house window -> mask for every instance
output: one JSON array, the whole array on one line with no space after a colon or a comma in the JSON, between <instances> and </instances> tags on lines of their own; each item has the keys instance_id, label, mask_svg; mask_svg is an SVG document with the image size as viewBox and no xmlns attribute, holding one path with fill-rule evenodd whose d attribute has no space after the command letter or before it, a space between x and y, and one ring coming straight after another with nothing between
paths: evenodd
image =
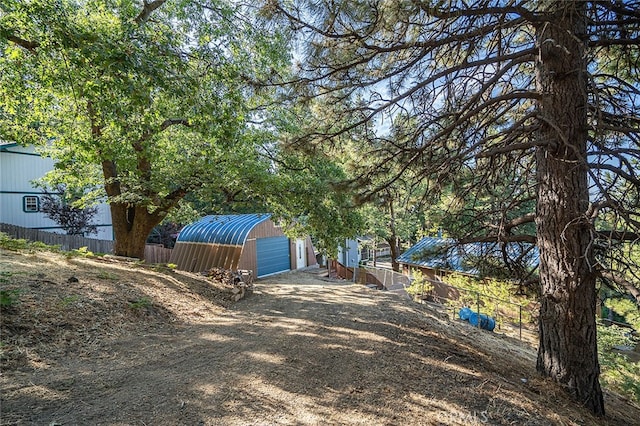
<instances>
[{"instance_id":1,"label":"house window","mask_svg":"<svg viewBox=\"0 0 640 426\"><path fill-rule=\"evenodd\" d=\"M39 210L39 197L35 196L24 196L23 199L23 208L24 212L38 212Z\"/></svg>"}]
</instances>

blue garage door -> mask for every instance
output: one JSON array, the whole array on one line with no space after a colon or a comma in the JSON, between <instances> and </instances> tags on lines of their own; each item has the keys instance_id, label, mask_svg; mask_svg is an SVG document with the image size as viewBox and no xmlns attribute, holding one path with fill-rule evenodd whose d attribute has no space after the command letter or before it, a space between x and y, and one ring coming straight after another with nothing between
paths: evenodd
<instances>
[{"instance_id":1,"label":"blue garage door","mask_svg":"<svg viewBox=\"0 0 640 426\"><path fill-rule=\"evenodd\" d=\"M290 270L290 256L289 239L285 236L277 237L260 238L256 240L257 254L257 276L260 277L276 273Z\"/></svg>"}]
</instances>

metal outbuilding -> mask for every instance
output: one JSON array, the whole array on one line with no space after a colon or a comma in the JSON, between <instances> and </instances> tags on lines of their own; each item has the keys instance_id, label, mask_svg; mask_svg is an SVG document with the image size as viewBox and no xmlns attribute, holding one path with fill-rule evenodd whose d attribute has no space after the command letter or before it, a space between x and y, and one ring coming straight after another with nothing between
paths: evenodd
<instances>
[{"instance_id":1,"label":"metal outbuilding","mask_svg":"<svg viewBox=\"0 0 640 426\"><path fill-rule=\"evenodd\" d=\"M261 213L259 214L217 215L207 216L196 222L187 226L180 232L173 250L170 262L176 264L179 269L195 272L207 270L216 267L232 270L252 270L255 277L261 277L294 269L298 269L317 264L310 238L294 240L290 240L272 220L270 214Z\"/></svg>"},{"instance_id":2,"label":"metal outbuilding","mask_svg":"<svg viewBox=\"0 0 640 426\"><path fill-rule=\"evenodd\" d=\"M423 274L432 279L441 273L456 272L471 275L476 275L480 272L466 260L483 257L497 259L502 262L506 256L513 261L519 259L533 269L539 262L538 250L530 245L513 243L504 248L501 243L493 242L458 244L453 239L430 237L425 237L399 256L396 261L401 265L405 274L410 274L410 269L420 269Z\"/></svg>"}]
</instances>

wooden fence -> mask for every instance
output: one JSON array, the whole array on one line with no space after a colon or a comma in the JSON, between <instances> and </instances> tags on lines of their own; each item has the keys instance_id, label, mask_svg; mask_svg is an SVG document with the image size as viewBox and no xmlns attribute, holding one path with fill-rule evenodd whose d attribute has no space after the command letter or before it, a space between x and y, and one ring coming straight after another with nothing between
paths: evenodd
<instances>
[{"instance_id":1,"label":"wooden fence","mask_svg":"<svg viewBox=\"0 0 640 426\"><path fill-rule=\"evenodd\" d=\"M172 249L164 248L164 245L153 244L149 244L145 246L145 263L169 263L170 257L171 257Z\"/></svg>"},{"instance_id":2,"label":"wooden fence","mask_svg":"<svg viewBox=\"0 0 640 426\"><path fill-rule=\"evenodd\" d=\"M85 247L90 251L94 253L102 253L109 254L113 253L113 249L114 241L108 240L101 240L88 238L78 235L68 235L55 233L12 225L0 223L0 231L16 239L23 239L31 241L38 241L50 245L58 245L62 251L68 251ZM168 263L171 253L171 249L167 249L160 245L147 245L145 248L145 261L148 263Z\"/></svg>"},{"instance_id":3,"label":"wooden fence","mask_svg":"<svg viewBox=\"0 0 640 426\"><path fill-rule=\"evenodd\" d=\"M48 232L36 229L26 228L8 224L0 223L0 231L16 239L23 239L31 241L38 241L50 245L59 245L61 250L68 251L85 247L90 251L96 253L113 253L113 241L107 240L102 240L87 238L80 235L70 235Z\"/></svg>"},{"instance_id":4,"label":"wooden fence","mask_svg":"<svg viewBox=\"0 0 640 426\"><path fill-rule=\"evenodd\" d=\"M354 268L350 267L346 267L336 260L332 258L329 262L329 270L330 275L359 283L364 285L368 285L372 284L378 287L406 294L405 290L411 283L411 279L403 274L388 269L362 266L355 268L355 280L354 277Z\"/></svg>"}]
</instances>

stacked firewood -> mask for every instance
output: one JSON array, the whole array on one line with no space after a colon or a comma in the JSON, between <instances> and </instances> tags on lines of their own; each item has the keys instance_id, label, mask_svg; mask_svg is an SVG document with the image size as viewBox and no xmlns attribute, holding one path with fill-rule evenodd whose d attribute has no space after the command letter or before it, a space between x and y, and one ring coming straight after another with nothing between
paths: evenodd
<instances>
[{"instance_id":1,"label":"stacked firewood","mask_svg":"<svg viewBox=\"0 0 640 426\"><path fill-rule=\"evenodd\" d=\"M237 301L243 298L248 294L253 291L252 272L243 270L233 271L222 268L212 268L201 273L203 275L215 281L231 287L232 300Z\"/></svg>"},{"instance_id":2,"label":"stacked firewood","mask_svg":"<svg viewBox=\"0 0 640 426\"><path fill-rule=\"evenodd\" d=\"M212 268L202 272L202 276L203 275L215 281L222 283L226 285L234 285L235 275L232 271L226 269L220 268Z\"/></svg>"}]
</instances>

